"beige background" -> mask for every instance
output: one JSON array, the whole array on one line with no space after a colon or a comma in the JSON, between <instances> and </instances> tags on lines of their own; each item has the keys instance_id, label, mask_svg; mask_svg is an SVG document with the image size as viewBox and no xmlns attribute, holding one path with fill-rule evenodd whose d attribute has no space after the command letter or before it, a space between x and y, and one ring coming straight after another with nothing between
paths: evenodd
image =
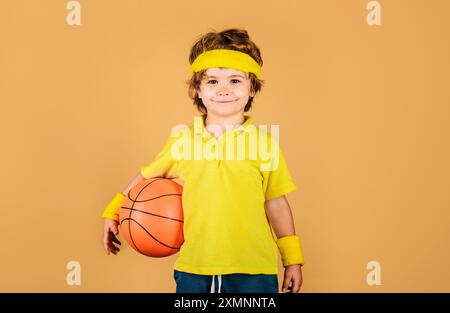
<instances>
[{"instance_id":1,"label":"beige background","mask_svg":"<svg viewBox=\"0 0 450 313\"><path fill-rule=\"evenodd\" d=\"M450 160L450 87L450 2L445 0L421 1L399 0L382 2L382 26L367 26L367 1L344 1L171 1L81 1L81 26L66 25L66 1L35 1L1 0L0 5L0 35L1 171L2 213L1 224L0 291L22 292L174 292L172 265L177 255L162 259L143 257L125 245L118 256L106 256L102 247L102 221L100 214L104 207L159 150L174 124L191 124L196 113L187 94L188 52L194 40L205 31L237 27L245 28L261 49L264 62L263 75L267 85L256 99L252 114L257 124L280 124L282 148L299 189L288 196L294 213L297 232L302 236L305 258L303 292L449 292ZM71 259L81 263L81 286L68 286L66 265ZM380 262L382 286L368 286L366 264L373 260Z\"/></svg>"}]
</instances>

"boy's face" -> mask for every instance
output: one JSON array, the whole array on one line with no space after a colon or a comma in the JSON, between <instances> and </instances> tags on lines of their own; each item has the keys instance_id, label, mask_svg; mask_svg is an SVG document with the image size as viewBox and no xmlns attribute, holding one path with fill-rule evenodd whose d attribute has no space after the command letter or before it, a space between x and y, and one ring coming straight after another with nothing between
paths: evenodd
<instances>
[{"instance_id":1,"label":"boy's face","mask_svg":"<svg viewBox=\"0 0 450 313\"><path fill-rule=\"evenodd\" d=\"M200 85L200 90L197 91L200 98L207 109L208 114L212 114L220 116L228 116L242 113L250 97L254 97L254 92L251 92L251 81L247 77L246 73L238 70L227 68L209 68L206 71Z\"/></svg>"}]
</instances>

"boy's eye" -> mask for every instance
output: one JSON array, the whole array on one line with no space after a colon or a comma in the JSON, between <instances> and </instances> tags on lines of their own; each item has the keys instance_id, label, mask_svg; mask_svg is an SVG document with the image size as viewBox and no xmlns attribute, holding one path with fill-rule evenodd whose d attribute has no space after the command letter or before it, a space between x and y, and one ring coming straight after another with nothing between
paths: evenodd
<instances>
[{"instance_id":1,"label":"boy's eye","mask_svg":"<svg viewBox=\"0 0 450 313\"><path fill-rule=\"evenodd\" d=\"M212 79L214 80L209 80L208 79L207 84L217 84L218 82L219 81ZM230 81L234 84L235 84L242 82L238 79L233 79Z\"/></svg>"}]
</instances>

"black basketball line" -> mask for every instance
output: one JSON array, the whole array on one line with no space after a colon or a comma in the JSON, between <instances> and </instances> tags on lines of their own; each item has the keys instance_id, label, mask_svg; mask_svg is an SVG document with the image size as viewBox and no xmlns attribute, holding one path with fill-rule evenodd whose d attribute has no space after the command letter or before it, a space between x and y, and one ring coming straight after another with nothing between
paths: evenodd
<instances>
[{"instance_id":1,"label":"black basketball line","mask_svg":"<svg viewBox=\"0 0 450 313\"><path fill-rule=\"evenodd\" d=\"M162 245L167 247L171 249L178 250L180 249L178 248L172 247L167 245L160 241L156 238L150 233L146 230L147 229L140 224L140 223L135 220L131 218L125 218L122 222L126 220L132 221L136 223L139 226L151 237L156 241ZM130 221L129 224L130 225L131 225ZM135 245L137 248L136 244Z\"/></svg>"},{"instance_id":2,"label":"black basketball line","mask_svg":"<svg viewBox=\"0 0 450 313\"><path fill-rule=\"evenodd\" d=\"M168 179L172 180L175 178L166 178L162 176L156 176L158 177L153 177L148 179L154 179L142 188L136 197L136 199L137 199L140 193L151 184L156 181L163 179ZM137 200L131 198L130 193L131 195L131 190L130 190L127 195L129 199L129 200L134 201L136 202ZM145 201L147 200L142 200ZM141 202L143 201L138 201Z\"/></svg>"},{"instance_id":3,"label":"black basketball line","mask_svg":"<svg viewBox=\"0 0 450 313\"><path fill-rule=\"evenodd\" d=\"M153 198L142 200L134 200L134 202L144 202L151 201L157 199L161 197L175 195L182 196L182 194L164 194Z\"/></svg>"},{"instance_id":4,"label":"black basketball line","mask_svg":"<svg viewBox=\"0 0 450 313\"><path fill-rule=\"evenodd\" d=\"M128 227L130 239L136 248L139 253L144 254L139 249L135 243L132 236L131 229L131 224L129 221L129 227ZM137 199L143 190L146 187L151 184L155 181L162 179L163 178L157 178L150 182L143 188L140 190L136 197ZM133 201L131 208L133 209L135 201L130 197L131 189L130 189L128 193L128 198L132 201ZM131 219L131 217L133 210L130 210L129 219Z\"/></svg>"},{"instance_id":5,"label":"black basketball line","mask_svg":"<svg viewBox=\"0 0 450 313\"><path fill-rule=\"evenodd\" d=\"M131 228L130 224L131 224L129 221L129 233L130 239L132 242L135 248L139 253L143 254L143 253L138 247L136 243L135 243L131 233ZM131 218L126 218L129 220L131 220ZM130 214L131 216L131 213ZM123 223L123 220L122 221Z\"/></svg>"},{"instance_id":6,"label":"black basketball line","mask_svg":"<svg viewBox=\"0 0 450 313\"><path fill-rule=\"evenodd\" d=\"M168 216L163 216L156 214L148 212L147 212L140 210L126 207L122 206L121 207L121 208L136 211L145 214L146 214L163 218L168 219L179 222L184 223L184 221L183 220L179 220L174 218L166 217Z\"/></svg>"}]
</instances>

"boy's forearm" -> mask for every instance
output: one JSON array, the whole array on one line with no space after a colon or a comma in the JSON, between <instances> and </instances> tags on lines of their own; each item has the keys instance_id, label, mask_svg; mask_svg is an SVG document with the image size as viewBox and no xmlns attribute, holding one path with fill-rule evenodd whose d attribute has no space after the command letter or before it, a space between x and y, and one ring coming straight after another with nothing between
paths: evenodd
<instances>
[{"instance_id":1,"label":"boy's forearm","mask_svg":"<svg viewBox=\"0 0 450 313\"><path fill-rule=\"evenodd\" d=\"M140 174L142 173L138 173L138 175L134 178L133 179L128 185L122 192L122 194L127 195L130 190L139 183L143 180L146 179Z\"/></svg>"},{"instance_id":2,"label":"boy's forearm","mask_svg":"<svg viewBox=\"0 0 450 313\"><path fill-rule=\"evenodd\" d=\"M287 200L285 196L283 196L270 200L265 201L265 210L271 224L274 230L277 237L278 238L291 235L295 235L295 227L291 209Z\"/></svg>"},{"instance_id":3,"label":"boy's forearm","mask_svg":"<svg viewBox=\"0 0 450 313\"><path fill-rule=\"evenodd\" d=\"M102 217L118 221L119 217L118 216L121 203L123 202L124 196L126 196L130 190L140 182L145 179L140 173L128 184L128 185L121 193L117 193L113 199L107 206L103 212Z\"/></svg>"},{"instance_id":4,"label":"boy's forearm","mask_svg":"<svg viewBox=\"0 0 450 313\"><path fill-rule=\"evenodd\" d=\"M286 267L290 265L299 264L303 266L304 262L300 239L295 233L295 228L292 213L288 202L285 196L283 196L278 198L266 201L265 206L268 217L277 236L277 245L281 254L283 265Z\"/></svg>"}]
</instances>

